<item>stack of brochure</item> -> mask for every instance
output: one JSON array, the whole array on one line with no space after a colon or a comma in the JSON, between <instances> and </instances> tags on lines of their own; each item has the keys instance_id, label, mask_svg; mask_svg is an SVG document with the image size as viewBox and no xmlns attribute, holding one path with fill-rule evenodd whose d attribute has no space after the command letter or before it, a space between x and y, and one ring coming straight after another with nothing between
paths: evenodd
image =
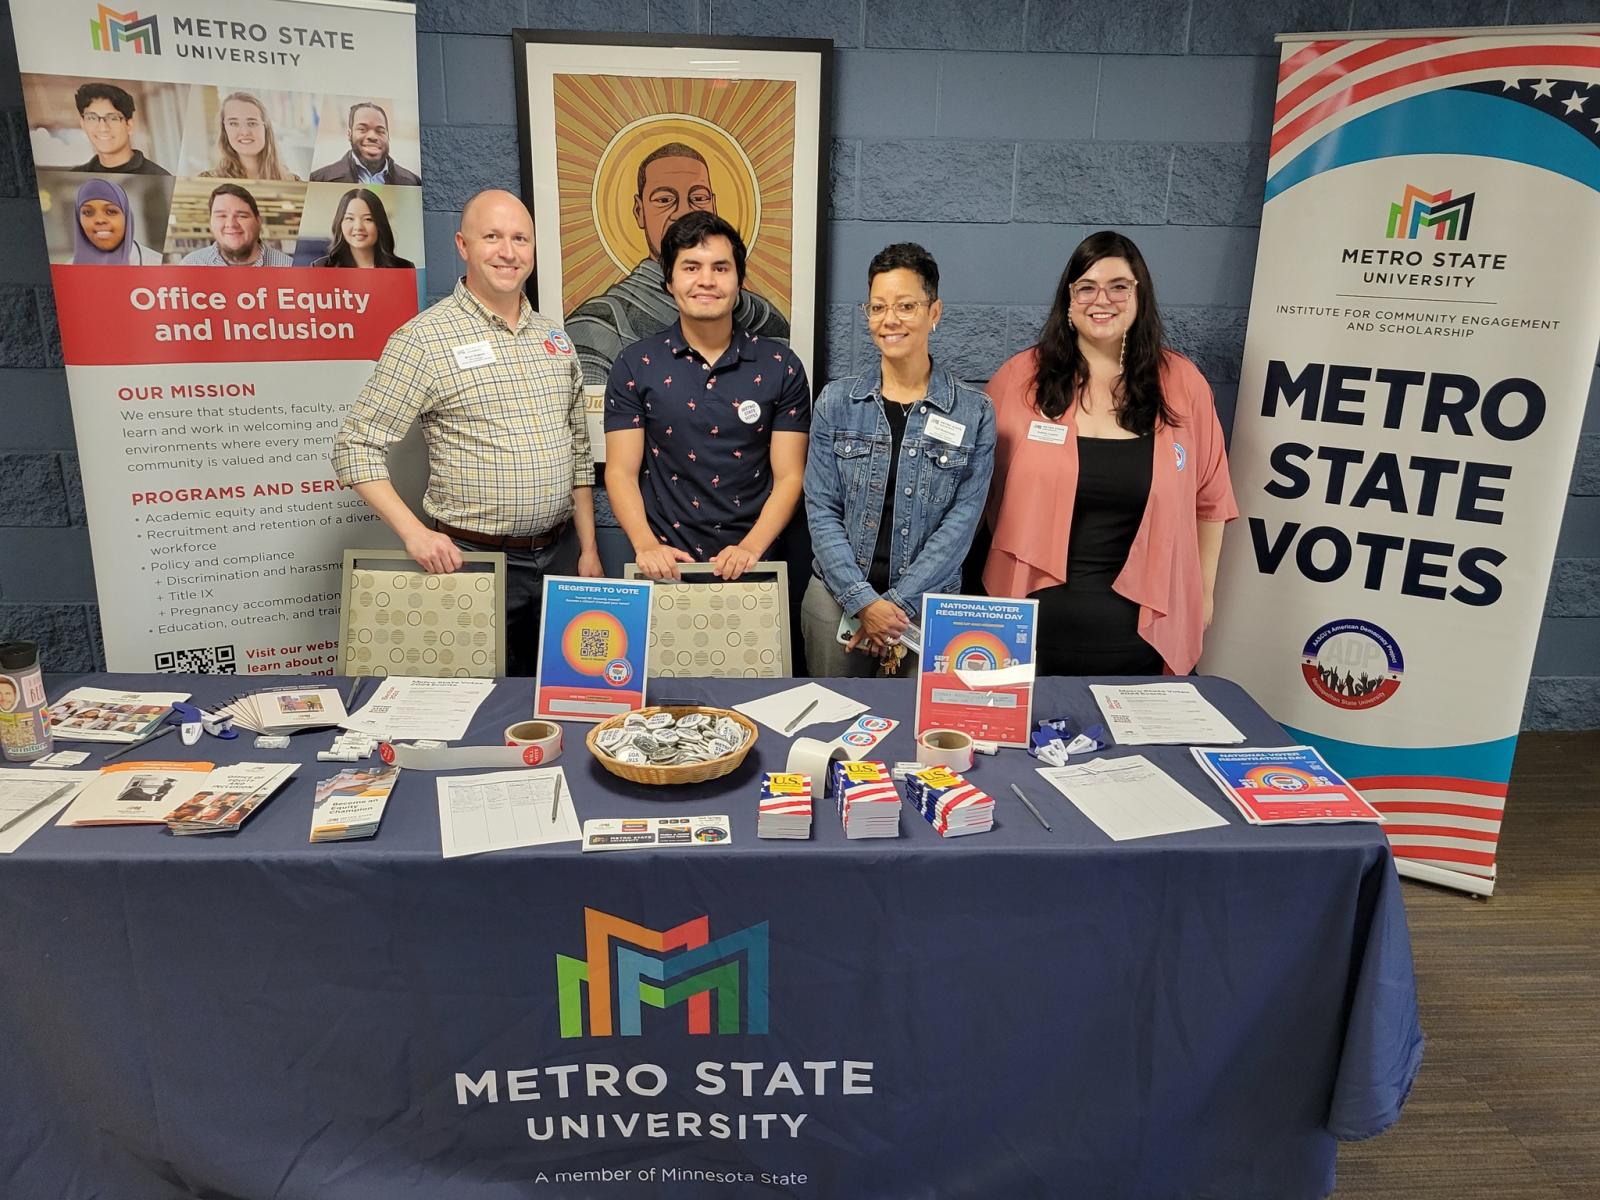
<instances>
[{"instance_id":1,"label":"stack of brochure","mask_svg":"<svg viewBox=\"0 0 1600 1200\"><path fill-rule=\"evenodd\" d=\"M367 838L376 834L387 802L400 773L400 767L386 766L371 768L345 770L317 784L309 840L313 843Z\"/></svg>"},{"instance_id":2,"label":"stack of brochure","mask_svg":"<svg viewBox=\"0 0 1600 1200\"><path fill-rule=\"evenodd\" d=\"M935 766L910 774L907 779L907 799L943 838L989 832L993 827L994 803L992 797L967 781L964 777L942 766Z\"/></svg>"},{"instance_id":3,"label":"stack of brochure","mask_svg":"<svg viewBox=\"0 0 1600 1200\"><path fill-rule=\"evenodd\" d=\"M1240 749L1192 748L1193 756L1249 823L1260 825L1347 822L1382 822L1385 818L1321 757L1319 752L1308 746Z\"/></svg>"},{"instance_id":4,"label":"stack of brochure","mask_svg":"<svg viewBox=\"0 0 1600 1200\"><path fill-rule=\"evenodd\" d=\"M123 743L139 742L149 735L170 715L173 703L187 701L190 693L147 693L84 687L72 690L49 708L53 736L57 739Z\"/></svg>"},{"instance_id":5,"label":"stack of brochure","mask_svg":"<svg viewBox=\"0 0 1600 1200\"><path fill-rule=\"evenodd\" d=\"M249 816L292 776L298 765L293 763L251 763L247 762L214 769L195 791L164 817L169 830L178 835L213 833L236 833Z\"/></svg>"},{"instance_id":6,"label":"stack of brochure","mask_svg":"<svg viewBox=\"0 0 1600 1200\"><path fill-rule=\"evenodd\" d=\"M764 775L759 803L757 836L761 838L806 839L810 837L812 817L811 777L805 773L783 772L769 772Z\"/></svg>"},{"instance_id":7,"label":"stack of brochure","mask_svg":"<svg viewBox=\"0 0 1600 1200\"><path fill-rule=\"evenodd\" d=\"M209 762L167 761L119 761L107 765L94 775L61 816L56 824L63 826L87 826L133 824L162 824L175 799L190 795L199 787L214 766Z\"/></svg>"},{"instance_id":8,"label":"stack of brochure","mask_svg":"<svg viewBox=\"0 0 1600 1200\"><path fill-rule=\"evenodd\" d=\"M256 733L269 735L293 733L302 730L339 725L347 715L340 693L334 688L285 687L239 696L213 711L218 716L232 717L236 725Z\"/></svg>"},{"instance_id":9,"label":"stack of brochure","mask_svg":"<svg viewBox=\"0 0 1600 1200\"><path fill-rule=\"evenodd\" d=\"M832 786L842 824L848 839L883 837L897 837L899 832L900 799L887 766L883 762L867 760L860 761L838 760L831 764Z\"/></svg>"}]
</instances>

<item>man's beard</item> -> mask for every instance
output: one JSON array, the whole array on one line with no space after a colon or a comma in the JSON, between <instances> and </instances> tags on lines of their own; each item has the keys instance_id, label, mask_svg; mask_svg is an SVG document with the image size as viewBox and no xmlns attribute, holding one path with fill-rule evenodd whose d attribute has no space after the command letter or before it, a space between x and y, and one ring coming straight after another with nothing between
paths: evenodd
<instances>
[{"instance_id":1,"label":"man's beard","mask_svg":"<svg viewBox=\"0 0 1600 1200\"><path fill-rule=\"evenodd\" d=\"M243 252L234 252L218 244L219 252L225 261L236 265L240 265L252 262L261 252L261 243L259 238L252 242Z\"/></svg>"}]
</instances>

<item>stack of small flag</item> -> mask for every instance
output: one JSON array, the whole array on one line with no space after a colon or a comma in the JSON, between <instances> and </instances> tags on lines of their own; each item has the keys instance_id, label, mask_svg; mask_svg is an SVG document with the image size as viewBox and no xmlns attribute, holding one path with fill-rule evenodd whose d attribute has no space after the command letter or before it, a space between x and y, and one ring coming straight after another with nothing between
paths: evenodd
<instances>
[{"instance_id":1,"label":"stack of small flag","mask_svg":"<svg viewBox=\"0 0 1600 1200\"><path fill-rule=\"evenodd\" d=\"M887 766L883 762L839 760L831 764L831 786L847 839L899 836L900 799Z\"/></svg>"},{"instance_id":2,"label":"stack of small flag","mask_svg":"<svg viewBox=\"0 0 1600 1200\"><path fill-rule=\"evenodd\" d=\"M907 798L942 837L953 837L990 831L993 825L994 803L992 797L970 783L962 776L945 767L935 766L910 774L907 779Z\"/></svg>"},{"instance_id":3,"label":"stack of small flag","mask_svg":"<svg viewBox=\"0 0 1600 1200\"><path fill-rule=\"evenodd\" d=\"M757 836L761 838L806 839L810 837L812 816L811 778L808 774L788 772L768 772L763 777L759 806Z\"/></svg>"}]
</instances>

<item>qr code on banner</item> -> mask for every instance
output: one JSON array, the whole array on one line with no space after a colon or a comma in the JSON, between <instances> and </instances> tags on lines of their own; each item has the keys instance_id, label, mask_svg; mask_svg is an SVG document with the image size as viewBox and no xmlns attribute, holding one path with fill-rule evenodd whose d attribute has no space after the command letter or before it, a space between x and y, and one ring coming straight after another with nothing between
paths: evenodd
<instances>
[{"instance_id":1,"label":"qr code on banner","mask_svg":"<svg viewBox=\"0 0 1600 1200\"><path fill-rule=\"evenodd\" d=\"M611 635L609 629L597 628L583 628L581 632L579 657L583 659L593 659L610 657Z\"/></svg>"},{"instance_id":2,"label":"qr code on banner","mask_svg":"<svg viewBox=\"0 0 1600 1200\"><path fill-rule=\"evenodd\" d=\"M165 673L229 674L237 673L235 646L230 644L208 648L157 652L154 657L155 671Z\"/></svg>"}]
</instances>

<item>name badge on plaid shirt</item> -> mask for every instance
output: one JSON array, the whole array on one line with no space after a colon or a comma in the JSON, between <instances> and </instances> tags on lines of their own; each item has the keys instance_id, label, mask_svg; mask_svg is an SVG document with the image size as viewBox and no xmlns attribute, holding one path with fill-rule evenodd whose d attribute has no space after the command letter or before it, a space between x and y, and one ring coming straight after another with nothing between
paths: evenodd
<instances>
[{"instance_id":1,"label":"name badge on plaid shirt","mask_svg":"<svg viewBox=\"0 0 1600 1200\"><path fill-rule=\"evenodd\" d=\"M463 369L492 364L496 361L492 344L488 340L452 346L451 350L458 368Z\"/></svg>"}]
</instances>

